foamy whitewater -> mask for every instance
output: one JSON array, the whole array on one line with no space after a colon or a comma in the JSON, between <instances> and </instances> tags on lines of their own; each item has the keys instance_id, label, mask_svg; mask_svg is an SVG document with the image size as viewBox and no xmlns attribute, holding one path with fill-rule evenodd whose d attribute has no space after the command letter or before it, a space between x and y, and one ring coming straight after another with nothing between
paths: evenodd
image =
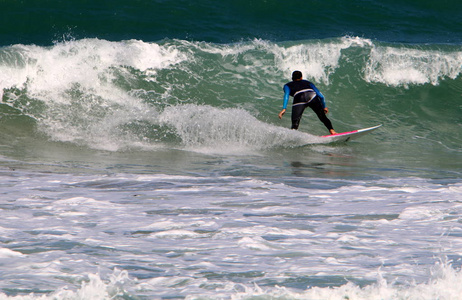
<instances>
[{"instance_id":1,"label":"foamy whitewater","mask_svg":"<svg viewBox=\"0 0 462 300\"><path fill-rule=\"evenodd\" d=\"M462 300L462 104L462 63L460 3L372 1L349 3L343 1L313 2L302 8L292 2L272 1L145 1L73 1L40 3L1 3L3 29L0 40L0 299L84 299L176 299L199 300L225 299L392 300ZM298 131L290 130L290 110L280 121L283 88L297 68L325 94L331 122L338 133L383 124L378 130L348 143L322 144L326 129L310 110L305 111Z\"/></svg>"},{"instance_id":2,"label":"foamy whitewater","mask_svg":"<svg viewBox=\"0 0 462 300\"><path fill-rule=\"evenodd\" d=\"M460 183L442 184L436 181L411 178L404 184L398 179L382 179L375 182L342 180L296 180L287 175L263 180L242 176L223 176L219 177L116 174L108 175L59 175L16 172L14 176L2 171L2 186L10 186L10 202L2 205L1 232L5 247L0 249L1 264L10 266L2 275L3 289L6 293L35 294L13 297L2 295L2 299L88 299L137 298L250 299L259 296L263 299L422 299L457 299L462 292L460 268L461 231L459 217L462 212ZM294 172L300 167L292 166Z\"/></svg>"}]
</instances>

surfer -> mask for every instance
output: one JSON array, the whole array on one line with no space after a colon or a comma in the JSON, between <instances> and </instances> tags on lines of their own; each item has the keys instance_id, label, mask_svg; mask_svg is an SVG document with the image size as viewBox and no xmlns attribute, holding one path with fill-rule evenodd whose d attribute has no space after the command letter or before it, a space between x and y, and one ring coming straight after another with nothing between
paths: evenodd
<instances>
[{"instance_id":1,"label":"surfer","mask_svg":"<svg viewBox=\"0 0 462 300\"><path fill-rule=\"evenodd\" d=\"M316 87L313 83L303 79L301 71L294 71L292 74L292 81L284 85L284 91L283 108L279 114L279 118L282 119L282 117L285 113L288 104L289 96L293 96L292 115L292 125L291 129L297 130L303 113L305 108L309 107L313 110L329 131L332 134L336 134L330 121L327 117L328 109L325 103L325 99L321 92Z\"/></svg>"}]
</instances>

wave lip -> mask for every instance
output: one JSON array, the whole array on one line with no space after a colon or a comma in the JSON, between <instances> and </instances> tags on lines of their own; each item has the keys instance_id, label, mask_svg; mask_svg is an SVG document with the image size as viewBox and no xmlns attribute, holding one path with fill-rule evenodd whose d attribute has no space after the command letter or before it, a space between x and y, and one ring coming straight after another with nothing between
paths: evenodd
<instances>
[{"instance_id":1,"label":"wave lip","mask_svg":"<svg viewBox=\"0 0 462 300\"><path fill-rule=\"evenodd\" d=\"M446 78L455 79L462 73L462 51L449 52L429 49L421 49L402 47L388 47L376 47L372 48L370 58L365 67L365 80L368 82L378 82L393 86L399 86L420 85L428 83L434 85L438 85L440 81Z\"/></svg>"}]
</instances>

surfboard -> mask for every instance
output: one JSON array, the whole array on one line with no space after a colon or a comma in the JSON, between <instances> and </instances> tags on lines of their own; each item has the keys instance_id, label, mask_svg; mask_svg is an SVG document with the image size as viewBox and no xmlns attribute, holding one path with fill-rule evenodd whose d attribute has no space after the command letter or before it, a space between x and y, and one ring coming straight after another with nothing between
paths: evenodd
<instances>
[{"instance_id":1,"label":"surfboard","mask_svg":"<svg viewBox=\"0 0 462 300\"><path fill-rule=\"evenodd\" d=\"M358 138L375 130L382 126L381 124L379 125L367 128L360 129L352 131L345 132L339 133L333 135L329 135L321 136L321 143L328 143L345 142Z\"/></svg>"}]
</instances>

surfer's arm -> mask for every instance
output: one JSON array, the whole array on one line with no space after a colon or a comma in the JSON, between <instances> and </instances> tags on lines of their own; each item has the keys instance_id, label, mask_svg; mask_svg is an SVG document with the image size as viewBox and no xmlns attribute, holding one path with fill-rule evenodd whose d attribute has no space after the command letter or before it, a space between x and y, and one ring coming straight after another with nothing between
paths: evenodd
<instances>
[{"instance_id":1,"label":"surfer's arm","mask_svg":"<svg viewBox=\"0 0 462 300\"><path fill-rule=\"evenodd\" d=\"M311 83L311 87L316 93L319 98L320 98L323 108L326 109L326 104L324 95L321 93L313 83Z\"/></svg>"},{"instance_id":2,"label":"surfer's arm","mask_svg":"<svg viewBox=\"0 0 462 300\"><path fill-rule=\"evenodd\" d=\"M283 105L283 109L286 109L288 104L290 92L290 88L286 85L284 85L284 92Z\"/></svg>"},{"instance_id":3,"label":"surfer's arm","mask_svg":"<svg viewBox=\"0 0 462 300\"><path fill-rule=\"evenodd\" d=\"M326 106L325 98L323 94L319 91L313 83L311 83L311 86L313 90L314 90L321 101L322 106L325 113L327 114L329 111L327 107Z\"/></svg>"},{"instance_id":4,"label":"surfer's arm","mask_svg":"<svg viewBox=\"0 0 462 300\"><path fill-rule=\"evenodd\" d=\"M285 84L284 89L283 107L283 108L279 114L278 115L279 118L282 119L282 116L285 114L289 99L290 93L290 88L286 85Z\"/></svg>"}]
</instances>

